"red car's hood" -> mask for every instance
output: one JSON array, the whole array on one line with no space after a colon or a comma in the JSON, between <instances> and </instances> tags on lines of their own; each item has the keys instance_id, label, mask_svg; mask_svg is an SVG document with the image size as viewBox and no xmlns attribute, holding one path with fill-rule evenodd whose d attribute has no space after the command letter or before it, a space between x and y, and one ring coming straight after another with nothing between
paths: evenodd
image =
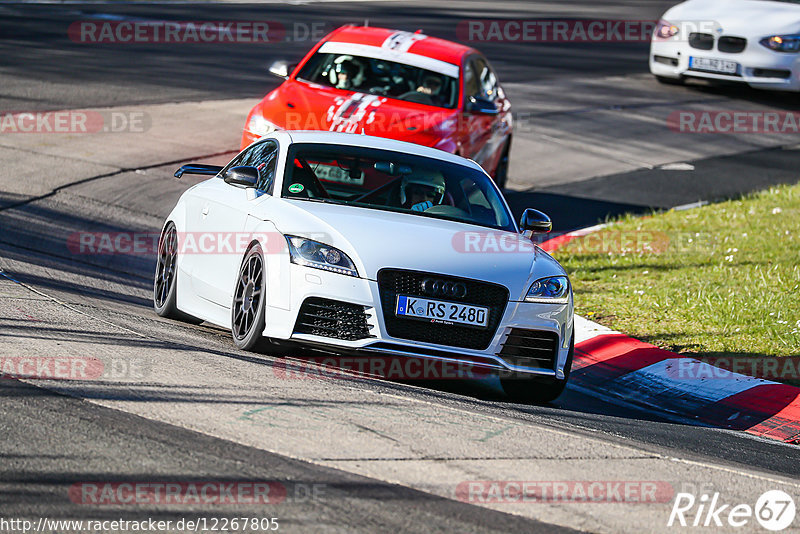
<instances>
[{"instance_id":1,"label":"red car's hood","mask_svg":"<svg viewBox=\"0 0 800 534\"><path fill-rule=\"evenodd\" d=\"M401 140L432 147L453 133L456 125L456 111L399 100L376 95L340 90L334 88L308 84L291 80L285 83L266 96L259 105L263 116L281 128L292 130L323 130L365 134Z\"/></svg>"}]
</instances>

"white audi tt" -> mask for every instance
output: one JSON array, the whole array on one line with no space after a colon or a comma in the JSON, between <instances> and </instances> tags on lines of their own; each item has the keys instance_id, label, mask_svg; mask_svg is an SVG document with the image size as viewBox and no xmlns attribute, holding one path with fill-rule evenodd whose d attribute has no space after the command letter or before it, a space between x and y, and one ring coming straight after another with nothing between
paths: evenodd
<instances>
[{"instance_id":1,"label":"white audi tt","mask_svg":"<svg viewBox=\"0 0 800 534\"><path fill-rule=\"evenodd\" d=\"M154 288L154 306L160 316L207 322L231 329L235 345L246 350L261 350L271 344L301 343L345 354L362 354L377 358L399 356L468 364L498 374L505 390L515 400L539 402L553 400L562 392L569 375L573 349L573 295L563 266L531 242L531 234L550 231L550 218L534 209L525 210L519 230L499 189L477 163L438 150L384 138L341 133L277 131L250 145L225 166L185 165L175 172L214 175L185 191L164 224L159 245Z\"/></svg>"},{"instance_id":2,"label":"white audi tt","mask_svg":"<svg viewBox=\"0 0 800 534\"><path fill-rule=\"evenodd\" d=\"M755 88L796 91L800 91L800 2L785 0L689 0L673 7L664 13L653 34L649 62L651 72L663 83L679 83L687 77L744 82Z\"/></svg>"}]
</instances>

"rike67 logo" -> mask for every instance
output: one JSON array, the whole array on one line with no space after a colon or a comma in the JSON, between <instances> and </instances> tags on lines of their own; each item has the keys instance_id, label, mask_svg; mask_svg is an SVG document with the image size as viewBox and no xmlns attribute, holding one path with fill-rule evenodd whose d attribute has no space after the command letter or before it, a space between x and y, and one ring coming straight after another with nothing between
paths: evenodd
<instances>
[{"instance_id":1,"label":"rike67 logo","mask_svg":"<svg viewBox=\"0 0 800 534\"><path fill-rule=\"evenodd\" d=\"M697 499L692 493L677 493L667 524L668 527L676 526L685 527L731 527L738 528L748 526L753 527L753 518L765 529L772 531L781 531L792 525L796 514L795 502L790 495L780 490L771 490L761 494L753 507L749 504L737 504L723 503L718 492L711 495L704 493Z\"/></svg>"}]
</instances>

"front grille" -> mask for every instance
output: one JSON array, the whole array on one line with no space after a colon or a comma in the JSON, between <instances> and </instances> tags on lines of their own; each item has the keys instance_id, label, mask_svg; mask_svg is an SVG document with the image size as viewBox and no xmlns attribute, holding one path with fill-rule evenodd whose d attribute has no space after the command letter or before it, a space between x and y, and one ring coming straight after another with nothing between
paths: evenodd
<instances>
[{"instance_id":1,"label":"front grille","mask_svg":"<svg viewBox=\"0 0 800 534\"><path fill-rule=\"evenodd\" d=\"M311 297L304 301L299 312L294 331L298 333L315 335L351 341L374 337L369 331L374 326L367 323L368 315L365 306L315 297Z\"/></svg>"},{"instance_id":2,"label":"front grille","mask_svg":"<svg viewBox=\"0 0 800 534\"><path fill-rule=\"evenodd\" d=\"M704 50L710 50L713 48L714 40L714 36L710 34L704 33L698 33L694 32L689 34L689 44L694 48Z\"/></svg>"},{"instance_id":3,"label":"front grille","mask_svg":"<svg viewBox=\"0 0 800 534\"><path fill-rule=\"evenodd\" d=\"M505 309L510 294L506 287L496 284L455 277L422 272L391 269L383 269L378 272L378 283L382 309L387 332L391 337L432 343L449 346L481 350L488 347L496 331ZM396 298L398 294L449 301L487 307L489 311L487 327L476 327L456 324L449 325L399 317L395 313ZM463 284L466 288L466 296L433 296L425 293L422 286L425 279L430 279Z\"/></svg>"},{"instance_id":4,"label":"front grille","mask_svg":"<svg viewBox=\"0 0 800 534\"><path fill-rule=\"evenodd\" d=\"M507 362L513 365L531 368L549 369L554 370L557 358L559 337L555 332L541 331L512 328L498 356Z\"/></svg>"},{"instance_id":5,"label":"front grille","mask_svg":"<svg viewBox=\"0 0 800 534\"><path fill-rule=\"evenodd\" d=\"M747 39L738 37L723 36L719 38L717 47L720 52L733 53L741 53L745 48L747 43Z\"/></svg>"}]
</instances>

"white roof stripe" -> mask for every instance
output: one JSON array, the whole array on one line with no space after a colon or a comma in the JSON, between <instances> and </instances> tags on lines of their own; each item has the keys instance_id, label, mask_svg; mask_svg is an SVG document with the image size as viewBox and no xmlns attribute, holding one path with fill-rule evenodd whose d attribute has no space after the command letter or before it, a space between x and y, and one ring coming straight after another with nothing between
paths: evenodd
<instances>
[{"instance_id":1,"label":"white roof stripe","mask_svg":"<svg viewBox=\"0 0 800 534\"><path fill-rule=\"evenodd\" d=\"M360 44L329 41L323 44L318 51L322 53L346 54L396 62L428 70L455 78L459 77L459 67L443 61L409 52L404 52L381 47Z\"/></svg>"},{"instance_id":2,"label":"white roof stripe","mask_svg":"<svg viewBox=\"0 0 800 534\"><path fill-rule=\"evenodd\" d=\"M426 35L419 33L413 33L405 31L397 31L392 34L382 43L381 47L386 48L400 52L407 52L414 43L427 37Z\"/></svg>"}]
</instances>

